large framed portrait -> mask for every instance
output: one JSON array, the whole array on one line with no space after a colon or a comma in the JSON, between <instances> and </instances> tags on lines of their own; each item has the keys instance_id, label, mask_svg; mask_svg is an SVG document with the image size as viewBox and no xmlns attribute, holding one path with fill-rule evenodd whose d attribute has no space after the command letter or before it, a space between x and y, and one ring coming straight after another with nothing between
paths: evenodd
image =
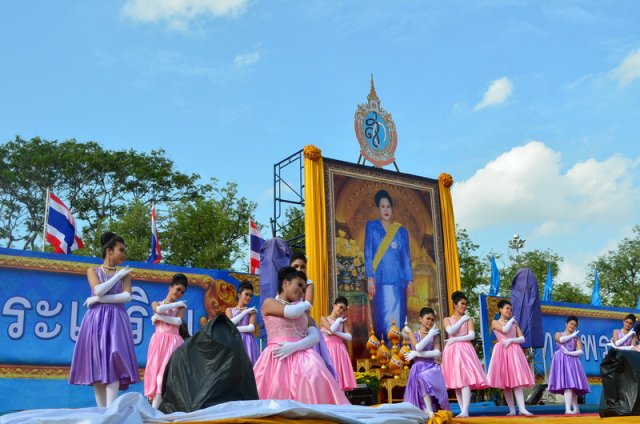
<instances>
[{"instance_id":1,"label":"large framed portrait","mask_svg":"<svg viewBox=\"0 0 640 424\"><path fill-rule=\"evenodd\" d=\"M406 319L414 330L419 328L419 311L426 306L434 308L439 322L447 311L442 235L438 184L436 180L324 158L326 194L329 271L330 280L329 291L331 303L339 296L345 297L349 303L347 323L354 337L350 349L354 359L369 357L365 345L371 330L381 340L389 341L387 335L393 323L402 330Z\"/></svg>"}]
</instances>

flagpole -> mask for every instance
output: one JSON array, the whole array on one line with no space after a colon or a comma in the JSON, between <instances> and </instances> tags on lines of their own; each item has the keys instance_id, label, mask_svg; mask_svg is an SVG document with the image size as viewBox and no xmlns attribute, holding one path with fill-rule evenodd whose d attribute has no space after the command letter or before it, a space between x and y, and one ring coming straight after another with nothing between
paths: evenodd
<instances>
[{"instance_id":1,"label":"flagpole","mask_svg":"<svg viewBox=\"0 0 640 424\"><path fill-rule=\"evenodd\" d=\"M46 238L46 232L48 221L48 216L50 188L48 187L46 188L45 209L45 214L43 230L43 235L41 251L44 252L45 248Z\"/></svg>"}]
</instances>

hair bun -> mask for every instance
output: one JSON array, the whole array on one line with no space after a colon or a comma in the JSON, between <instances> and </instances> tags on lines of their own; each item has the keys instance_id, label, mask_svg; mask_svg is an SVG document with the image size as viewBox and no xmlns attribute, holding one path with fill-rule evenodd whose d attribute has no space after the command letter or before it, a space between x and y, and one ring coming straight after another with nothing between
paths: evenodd
<instances>
[{"instance_id":1,"label":"hair bun","mask_svg":"<svg viewBox=\"0 0 640 424\"><path fill-rule=\"evenodd\" d=\"M451 296L451 300L455 303L456 303L456 299L461 297L465 297L465 296L464 292L460 291L455 291Z\"/></svg>"},{"instance_id":2,"label":"hair bun","mask_svg":"<svg viewBox=\"0 0 640 424\"><path fill-rule=\"evenodd\" d=\"M115 233L108 231L104 233L103 233L100 239L101 245L101 246L105 246L110 240L117 236Z\"/></svg>"}]
</instances>

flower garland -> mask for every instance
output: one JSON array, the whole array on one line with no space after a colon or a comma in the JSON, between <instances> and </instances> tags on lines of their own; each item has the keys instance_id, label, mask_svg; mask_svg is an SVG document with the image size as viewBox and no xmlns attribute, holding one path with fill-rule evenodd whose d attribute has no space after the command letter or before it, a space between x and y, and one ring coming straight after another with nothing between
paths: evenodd
<instances>
[{"instance_id":1,"label":"flower garland","mask_svg":"<svg viewBox=\"0 0 640 424\"><path fill-rule=\"evenodd\" d=\"M315 146L313 145L306 145L303 150L304 156L304 157L313 161L316 161L322 158L321 150Z\"/></svg>"},{"instance_id":2,"label":"flower garland","mask_svg":"<svg viewBox=\"0 0 640 424\"><path fill-rule=\"evenodd\" d=\"M453 178L450 174L446 173L441 173L438 178L439 181L444 187L449 188L453 185Z\"/></svg>"}]
</instances>

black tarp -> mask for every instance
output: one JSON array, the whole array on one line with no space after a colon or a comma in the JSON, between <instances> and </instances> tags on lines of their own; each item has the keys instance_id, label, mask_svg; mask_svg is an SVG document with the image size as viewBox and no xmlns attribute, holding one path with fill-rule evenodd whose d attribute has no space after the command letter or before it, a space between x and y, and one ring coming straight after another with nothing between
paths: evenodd
<instances>
[{"instance_id":1,"label":"black tarp","mask_svg":"<svg viewBox=\"0 0 640 424\"><path fill-rule=\"evenodd\" d=\"M640 374L640 352L611 349L600 365L600 372L602 380L602 393L599 410L600 417L640 415Z\"/></svg>"},{"instance_id":2,"label":"black tarp","mask_svg":"<svg viewBox=\"0 0 640 424\"><path fill-rule=\"evenodd\" d=\"M199 410L213 405L236 400L258 400L258 394L252 364L246 352L241 338L236 326L222 313L211 320L199 331L189 338L173 354L165 371L163 383L163 400L159 408L164 414L178 411L189 412Z\"/></svg>"}]
</instances>

